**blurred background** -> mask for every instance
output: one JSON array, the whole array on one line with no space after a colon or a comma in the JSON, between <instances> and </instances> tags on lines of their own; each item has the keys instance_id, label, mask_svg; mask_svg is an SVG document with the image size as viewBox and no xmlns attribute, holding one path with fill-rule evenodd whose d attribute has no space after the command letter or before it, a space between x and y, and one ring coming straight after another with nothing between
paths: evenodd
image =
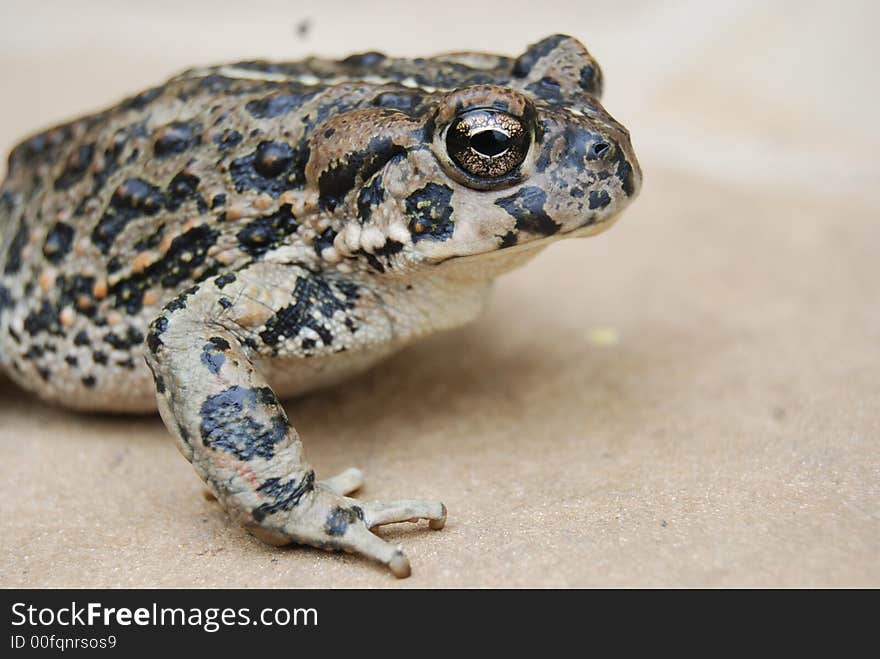
<instances>
[{"instance_id":1,"label":"blurred background","mask_svg":"<svg viewBox=\"0 0 880 659\"><path fill-rule=\"evenodd\" d=\"M191 66L254 58L295 59L313 54L334 57L376 48L397 56L419 56L439 51L484 50L516 55L529 43L559 31L580 38L598 59L606 75L606 105L632 131L646 166L654 161L737 183L823 195L833 188L836 195L876 201L877 96L880 83L875 27L880 19L880 6L873 2L713 1L684 0L665 2L626 0L609 4L577 0L478 2L451 0L436 3L401 1L380 2L263 0L244 7L242 3L206 0L137 2L97 0L27 2L4 0L0 44L3 80L16 110L7 109L0 131L0 143L6 150L27 132L109 104Z\"/></svg>"},{"instance_id":2,"label":"blurred background","mask_svg":"<svg viewBox=\"0 0 880 659\"><path fill-rule=\"evenodd\" d=\"M474 326L432 339L391 359L374 374L290 405L312 460L324 475L357 463L369 476L365 498L430 495L446 500L451 523L441 534L403 528L385 533L405 545L415 569L410 585L880 585L880 131L877 127L880 4L871 2L590 0L389 2L51 1L3 1L0 29L0 149L5 152L32 131L108 105L191 66L257 58L285 60L379 49L395 56L422 56L444 51L484 50L517 56L528 44L557 31L579 37L601 63L606 79L605 107L629 129L646 178L641 196L614 229L594 239L556 244L524 269L503 277L487 315ZM199 494L200 486L155 419L127 421L82 417L46 408L0 380L2 585L396 585L380 570L351 557L328 557L310 550L276 552L253 541Z\"/></svg>"}]
</instances>

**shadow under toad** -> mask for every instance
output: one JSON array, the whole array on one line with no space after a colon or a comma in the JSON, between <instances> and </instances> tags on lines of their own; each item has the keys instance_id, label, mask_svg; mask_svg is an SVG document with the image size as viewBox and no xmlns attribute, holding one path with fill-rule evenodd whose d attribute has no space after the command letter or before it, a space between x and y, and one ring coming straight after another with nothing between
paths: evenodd
<instances>
[{"instance_id":1,"label":"shadow under toad","mask_svg":"<svg viewBox=\"0 0 880 659\"><path fill-rule=\"evenodd\" d=\"M441 430L446 420L454 417L456 427L475 425L490 412L496 419L515 428L524 416L541 417L541 397L552 396L554 416L593 417L600 411L606 426L610 421L624 431L632 428L633 410L638 408L639 381L668 369L665 345L680 343L680 338L657 328L645 328L645 335L605 350L591 345L586 334L561 327L542 332L539 340L502 345L496 340L497 323L485 318L472 325L432 336L402 350L368 371L341 384L285 401L290 418L304 439L308 456L311 443L355 436L360 449L378 454L410 449L389 444L389 435L414 437L420 429ZM86 420L94 432L112 438L122 423L130 431L132 427L164 440L167 434L157 413L137 415L92 413L69 410L39 400L0 372L0 418L14 414L36 420L60 417L72 424ZM565 371L575 366L590 385L569 388L552 386ZM612 406L606 401L600 410L590 409L591 393L611 391ZM696 345L688 361L698 364L702 353ZM389 428L412 428L410 433L389 433ZM677 363L681 373L690 371L686 364Z\"/></svg>"}]
</instances>

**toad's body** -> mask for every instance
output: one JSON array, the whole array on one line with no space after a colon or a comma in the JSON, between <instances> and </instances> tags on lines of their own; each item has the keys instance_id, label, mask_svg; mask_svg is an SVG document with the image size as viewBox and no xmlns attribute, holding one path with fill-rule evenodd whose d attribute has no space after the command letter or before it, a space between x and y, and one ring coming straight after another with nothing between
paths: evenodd
<instances>
[{"instance_id":1,"label":"toad's body","mask_svg":"<svg viewBox=\"0 0 880 659\"><path fill-rule=\"evenodd\" d=\"M266 542L297 542L360 553L383 562L401 577L410 571L403 553L368 530L382 524L423 517L442 527L446 509L438 502L414 500L364 504L345 496L361 484L357 469L325 481L317 481L277 397L327 385L366 367L421 335L467 322L480 312L493 279L559 237L596 233L606 227L638 191L641 176L625 130L600 107L600 69L580 43L558 35L534 45L517 59L471 53L405 61L370 52L337 62L316 59L284 64L253 62L190 71L101 113L53 129L24 142L10 155L8 176L0 189L0 362L14 380L48 400L78 409L133 411L158 408L183 453L233 516Z\"/></svg>"}]
</instances>

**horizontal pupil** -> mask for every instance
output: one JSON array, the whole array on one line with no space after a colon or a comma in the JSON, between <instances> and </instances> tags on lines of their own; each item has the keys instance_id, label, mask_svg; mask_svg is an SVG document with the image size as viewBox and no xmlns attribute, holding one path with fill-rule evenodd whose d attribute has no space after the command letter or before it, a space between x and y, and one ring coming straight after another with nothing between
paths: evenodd
<instances>
[{"instance_id":1,"label":"horizontal pupil","mask_svg":"<svg viewBox=\"0 0 880 659\"><path fill-rule=\"evenodd\" d=\"M478 133L474 135L470 138L470 146L479 153L485 156L490 157L496 156L502 153L508 149L510 144L510 137L504 133L499 131L489 129Z\"/></svg>"}]
</instances>

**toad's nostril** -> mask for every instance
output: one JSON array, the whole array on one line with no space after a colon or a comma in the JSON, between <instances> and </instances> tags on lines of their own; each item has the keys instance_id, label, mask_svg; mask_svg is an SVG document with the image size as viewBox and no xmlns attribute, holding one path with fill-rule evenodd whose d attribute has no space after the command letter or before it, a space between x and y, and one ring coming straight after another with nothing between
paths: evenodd
<instances>
[{"instance_id":1,"label":"toad's nostril","mask_svg":"<svg viewBox=\"0 0 880 659\"><path fill-rule=\"evenodd\" d=\"M592 147L592 153L595 158L600 158L604 156L609 151L610 147L609 143L603 142L596 142Z\"/></svg>"}]
</instances>

